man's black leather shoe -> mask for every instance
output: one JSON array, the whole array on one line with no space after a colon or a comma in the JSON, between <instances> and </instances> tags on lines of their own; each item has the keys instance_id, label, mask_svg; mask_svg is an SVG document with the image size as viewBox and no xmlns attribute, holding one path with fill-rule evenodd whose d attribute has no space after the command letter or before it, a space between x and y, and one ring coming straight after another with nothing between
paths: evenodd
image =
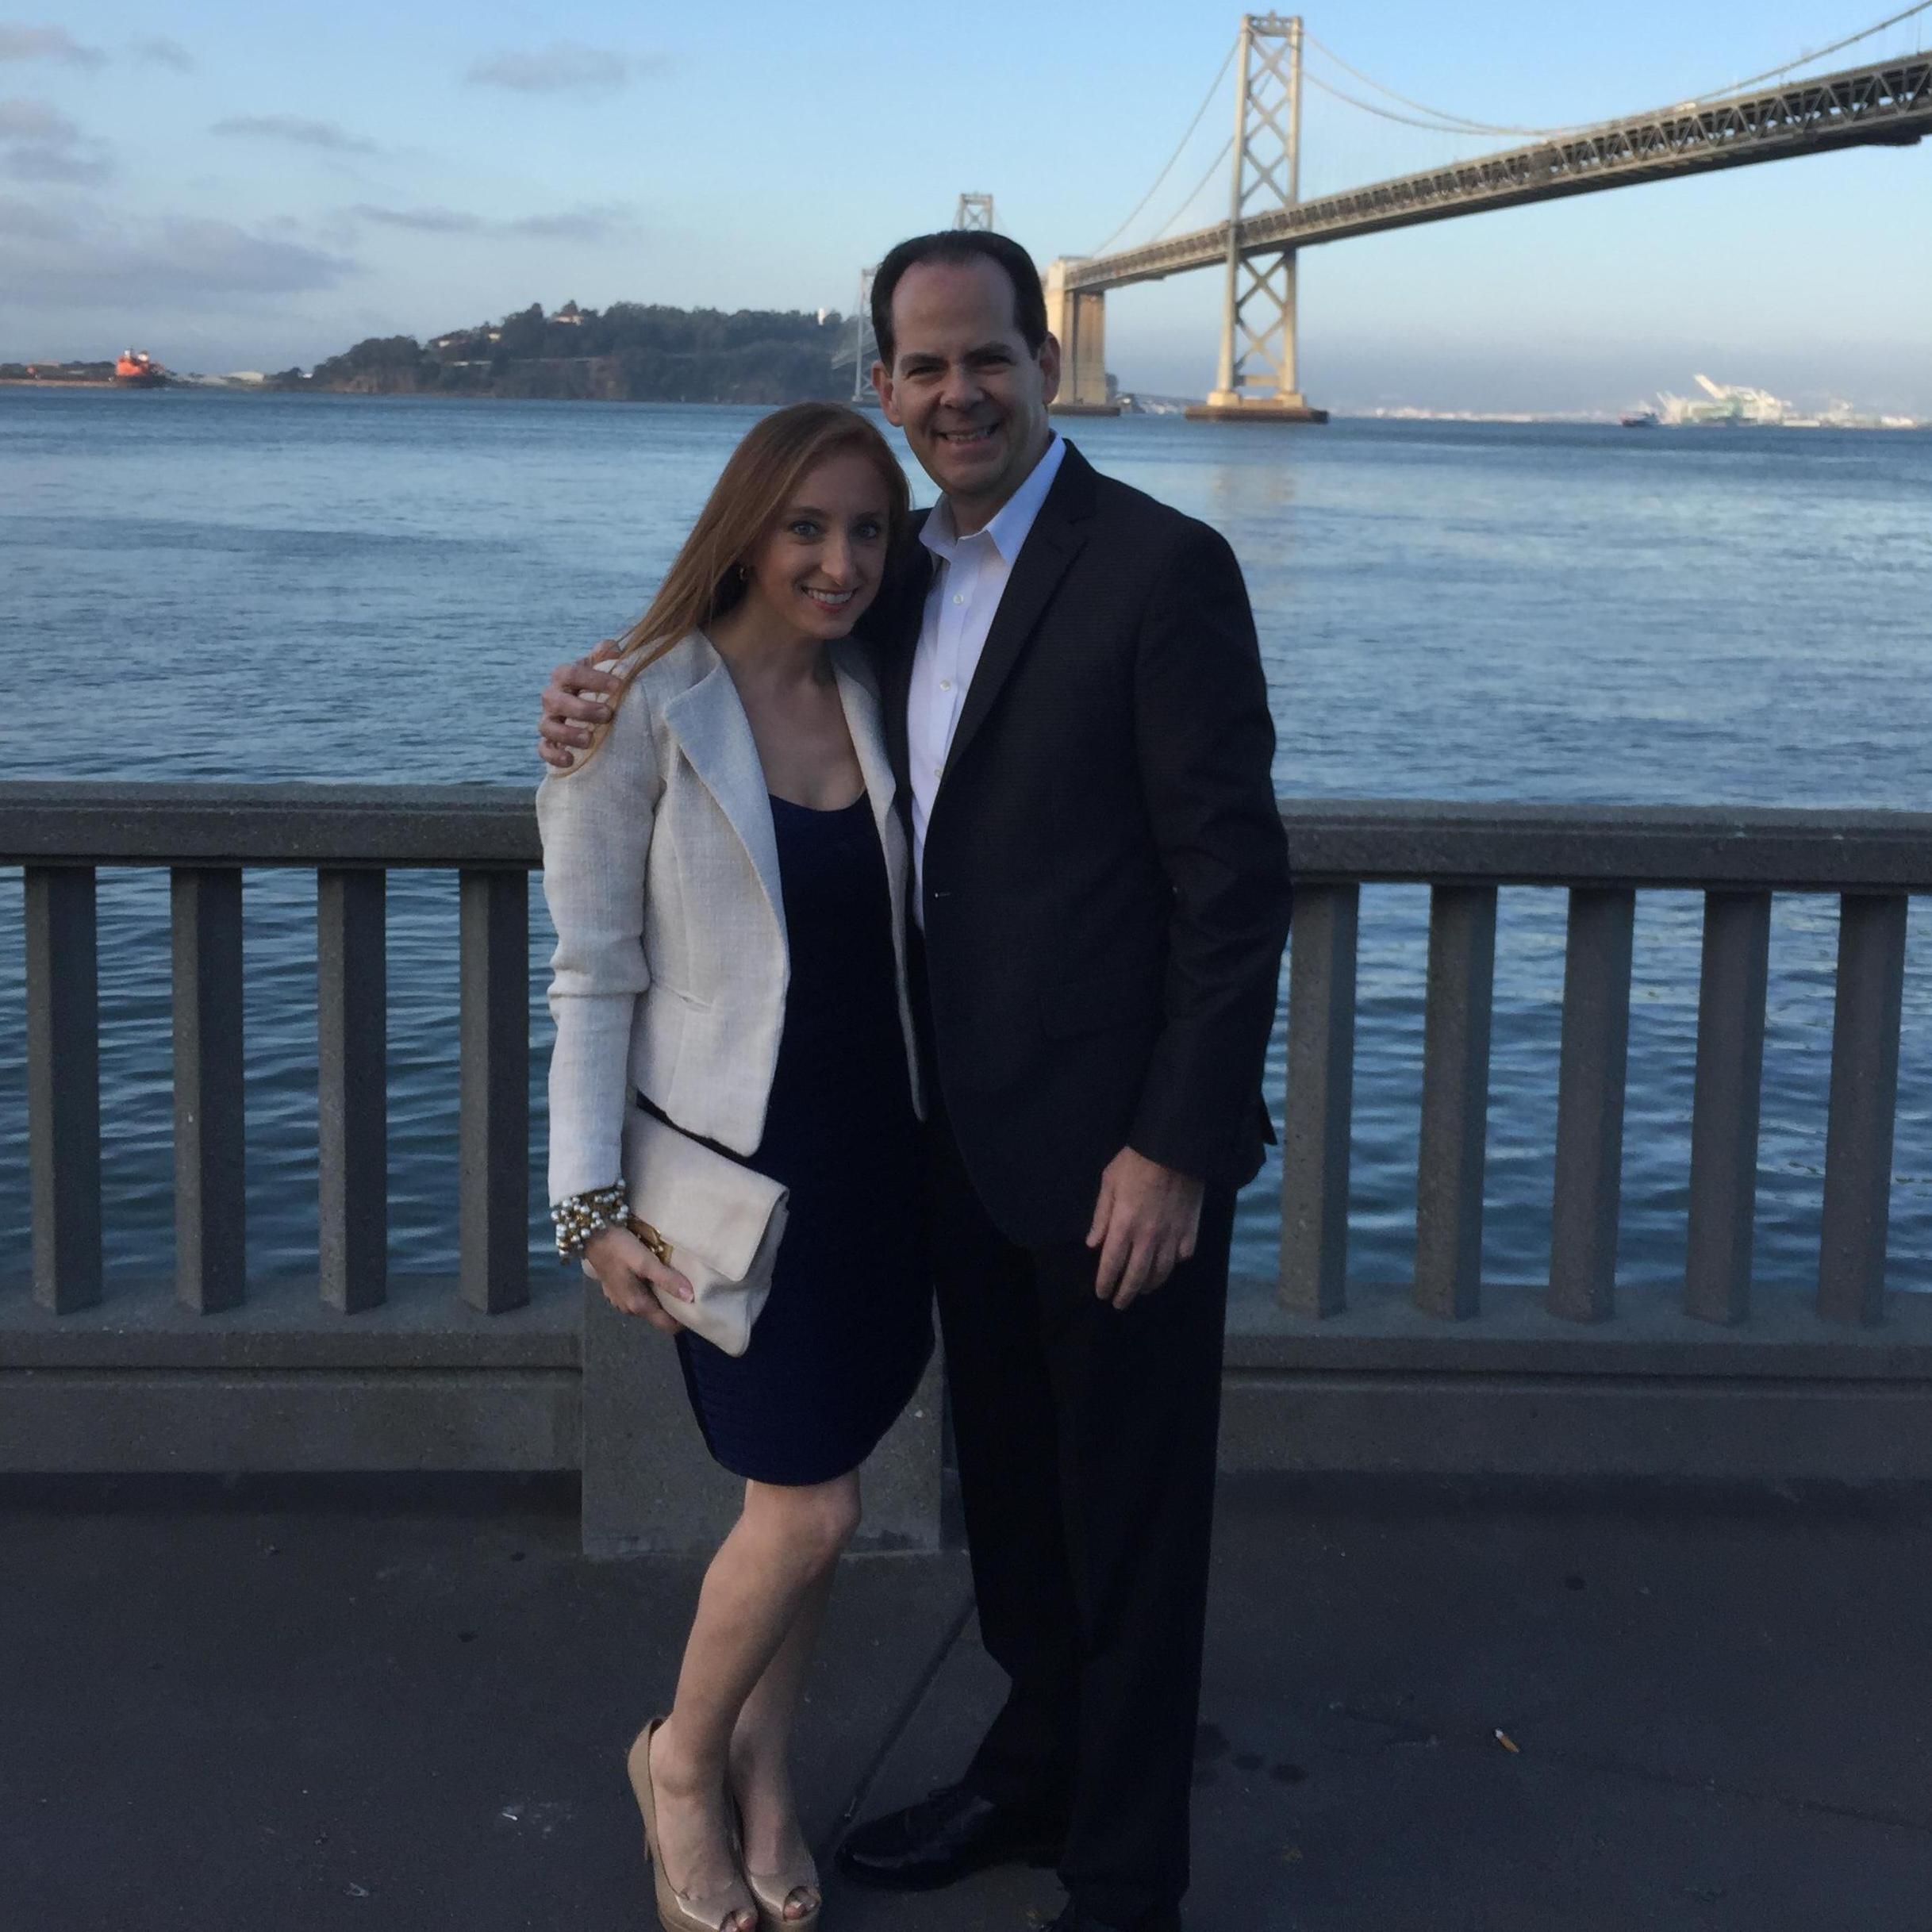
<instances>
[{"instance_id":1,"label":"man's black leather shoe","mask_svg":"<svg viewBox=\"0 0 1932 1932\"><path fill-rule=\"evenodd\" d=\"M1136 1919L1130 1926L1118 1926L1083 1912L1070 1900L1047 1932L1182 1932L1178 1911L1161 1911Z\"/></svg>"},{"instance_id":2,"label":"man's black leather shoe","mask_svg":"<svg viewBox=\"0 0 1932 1932\"><path fill-rule=\"evenodd\" d=\"M835 1857L839 1870L859 1883L895 1890L925 1890L942 1888L972 1872L1008 1862L1050 1866L1058 1861L1064 1829L1036 1815L995 1804L960 1785L943 1787L909 1807L861 1823L845 1838Z\"/></svg>"}]
</instances>

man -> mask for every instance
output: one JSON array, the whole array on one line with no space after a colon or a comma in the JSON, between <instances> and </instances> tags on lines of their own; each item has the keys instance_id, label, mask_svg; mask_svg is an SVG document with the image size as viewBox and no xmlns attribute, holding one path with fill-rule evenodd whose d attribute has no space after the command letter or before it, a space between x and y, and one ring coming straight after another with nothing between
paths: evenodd
<instances>
[{"instance_id":1,"label":"man","mask_svg":"<svg viewBox=\"0 0 1932 1932\"><path fill-rule=\"evenodd\" d=\"M1187 1880L1188 1810L1196 1718L1233 1194L1258 1170L1269 1127L1259 1087L1289 912L1288 858L1269 777L1273 738L1248 602L1235 559L1218 533L1095 471L1048 424L1060 366L1032 261L1006 237L954 230L902 242L880 264L873 294L880 405L943 493L869 616L895 767L910 817L935 1103L930 1133L935 1274L968 1538L984 1643L1011 1679L1009 1695L960 1783L851 1833L839 1861L855 1880L916 1890L1009 1859L1057 1863L1070 1896L1058 1932L1173 1932ZM580 742L601 681L578 665L553 678L543 731L552 747Z\"/></svg>"}]
</instances>

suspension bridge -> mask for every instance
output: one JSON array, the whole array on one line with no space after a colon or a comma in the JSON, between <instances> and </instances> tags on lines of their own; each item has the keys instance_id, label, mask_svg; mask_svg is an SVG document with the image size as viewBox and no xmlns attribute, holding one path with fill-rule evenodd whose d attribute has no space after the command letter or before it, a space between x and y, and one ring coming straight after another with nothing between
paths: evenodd
<instances>
[{"instance_id":1,"label":"suspension bridge","mask_svg":"<svg viewBox=\"0 0 1932 1932\"><path fill-rule=\"evenodd\" d=\"M1198 419L1296 423L1327 420L1302 394L1297 367L1297 254L1304 248L1500 209L1867 145L1910 146L1932 131L1932 60L1922 52L1798 79L1791 73L1929 11L1932 0L1922 0L1886 20L1713 94L1595 124L1555 129L1512 129L1424 106L1353 68L1307 33L1301 16L1247 15L1181 148L1110 242L1128 230L1180 158L1231 65L1235 68L1234 132L1208 175L1230 157L1227 216L1220 221L1116 251L1051 259L1043 273L1050 326L1062 348L1059 414L1116 414L1105 366L1105 299L1112 290L1195 270L1216 269L1225 276L1216 388L1187 414ZM1515 133L1534 138L1475 156L1304 200L1300 189L1305 55L1309 45L1385 99L1370 102L1318 79L1325 92L1386 119L1458 136ZM991 197L962 195L958 225L991 227ZM855 344L855 389L869 359Z\"/></svg>"}]
</instances>

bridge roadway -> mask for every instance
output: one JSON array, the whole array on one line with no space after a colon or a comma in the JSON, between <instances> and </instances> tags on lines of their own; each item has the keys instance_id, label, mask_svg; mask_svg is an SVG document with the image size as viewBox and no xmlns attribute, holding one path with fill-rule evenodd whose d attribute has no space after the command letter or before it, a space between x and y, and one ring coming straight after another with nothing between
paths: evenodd
<instances>
[{"instance_id":1,"label":"bridge roadway","mask_svg":"<svg viewBox=\"0 0 1932 1932\"><path fill-rule=\"evenodd\" d=\"M1932 131L1932 60L1922 56L1813 78L1778 89L1659 110L1250 216L1239 223L1238 247L1244 257L1506 207L1864 144L1914 144ZM1066 290L1093 294L1227 261L1229 224L1226 222L1108 255L1070 259L1064 265Z\"/></svg>"}]
</instances>

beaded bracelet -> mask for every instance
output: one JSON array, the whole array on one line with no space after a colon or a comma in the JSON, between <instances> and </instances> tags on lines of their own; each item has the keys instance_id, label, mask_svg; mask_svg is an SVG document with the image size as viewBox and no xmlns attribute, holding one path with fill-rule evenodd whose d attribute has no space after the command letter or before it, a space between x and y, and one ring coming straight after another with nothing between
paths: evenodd
<instances>
[{"instance_id":1,"label":"beaded bracelet","mask_svg":"<svg viewBox=\"0 0 1932 1932\"><path fill-rule=\"evenodd\" d=\"M552 1205L550 1212L555 1230L556 1249L561 1259L580 1258L589 1237L604 1227L623 1225L630 1211L626 1185L620 1180L609 1185L573 1195Z\"/></svg>"}]
</instances>

